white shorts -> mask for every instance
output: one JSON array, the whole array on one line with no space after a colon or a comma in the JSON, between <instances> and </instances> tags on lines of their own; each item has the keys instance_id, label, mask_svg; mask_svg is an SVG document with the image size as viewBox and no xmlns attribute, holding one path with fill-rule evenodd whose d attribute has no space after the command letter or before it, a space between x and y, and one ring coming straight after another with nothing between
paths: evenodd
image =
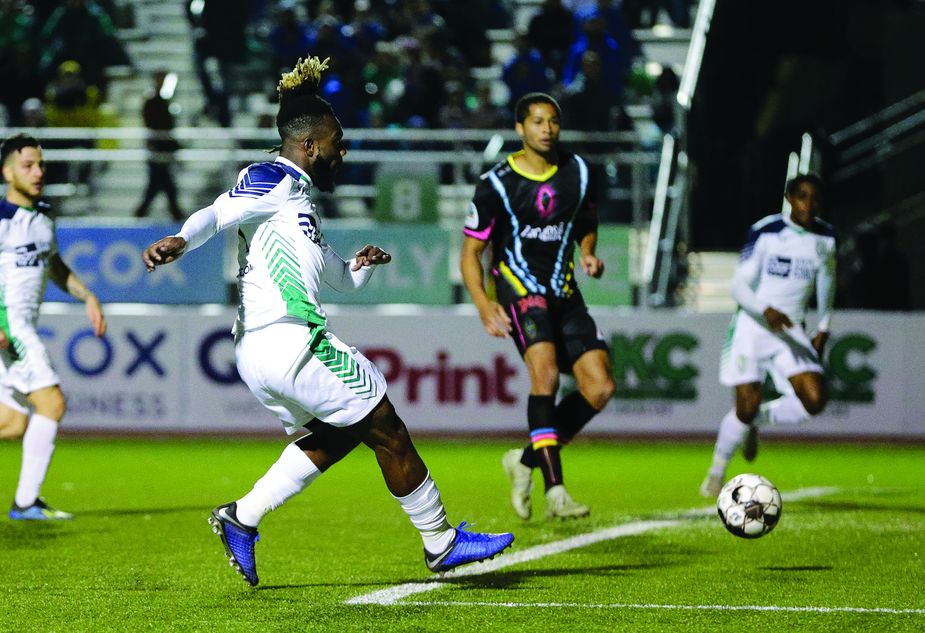
<instances>
[{"instance_id":1,"label":"white shorts","mask_svg":"<svg viewBox=\"0 0 925 633\"><path fill-rule=\"evenodd\" d=\"M315 346L314 354L308 347L314 330L300 323L280 322L255 330L245 332L236 343L236 360L239 373L252 392L264 406L278 416L288 434L295 433L314 418L336 427L350 426L364 419L386 394L386 381L378 368L355 348L346 345L330 332L324 332Z\"/></svg>"},{"instance_id":2,"label":"white shorts","mask_svg":"<svg viewBox=\"0 0 925 633\"><path fill-rule=\"evenodd\" d=\"M18 323L10 321L10 333L17 343L15 355L11 347L0 351L0 383L22 394L29 394L43 388L60 384L60 379L53 366L46 348L34 327L27 324Z\"/></svg>"},{"instance_id":3,"label":"white shorts","mask_svg":"<svg viewBox=\"0 0 925 633\"><path fill-rule=\"evenodd\" d=\"M720 364L720 382L727 386L763 382L767 373L771 374L778 389L787 388L788 383L783 380L804 372L823 373L819 358L803 328L796 325L780 333L775 333L740 309L733 317L725 341Z\"/></svg>"}]
</instances>

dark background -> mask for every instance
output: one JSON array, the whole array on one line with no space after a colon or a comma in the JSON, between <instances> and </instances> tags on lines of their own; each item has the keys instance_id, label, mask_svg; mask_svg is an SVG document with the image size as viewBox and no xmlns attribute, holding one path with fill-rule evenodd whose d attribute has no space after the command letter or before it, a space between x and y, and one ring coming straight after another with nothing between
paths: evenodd
<instances>
[{"instance_id":1,"label":"dark background","mask_svg":"<svg viewBox=\"0 0 925 633\"><path fill-rule=\"evenodd\" d=\"M887 221L878 223L885 233L880 248L905 258L910 274L907 283L912 307L925 308L924 271L918 251L925 234L925 145L922 138L906 138L908 147L894 151L878 165L849 178L835 178L843 159L825 142L829 135L925 88L925 2L860 0L778 0L771 2L718 0L710 30L699 81L688 119L692 183L690 238L692 250L738 250L749 225L761 217L779 211L789 152L799 150L801 135L809 130L822 150L821 174L829 185L825 216L840 232L846 264L850 269L858 230L886 210ZM850 303L850 292L842 296Z\"/></svg>"}]
</instances>

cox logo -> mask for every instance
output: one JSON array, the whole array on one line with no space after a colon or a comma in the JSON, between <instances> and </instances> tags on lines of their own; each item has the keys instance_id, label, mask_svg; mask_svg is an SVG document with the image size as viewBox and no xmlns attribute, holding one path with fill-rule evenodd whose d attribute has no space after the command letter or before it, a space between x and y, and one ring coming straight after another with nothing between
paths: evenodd
<instances>
[{"instance_id":1,"label":"cox logo","mask_svg":"<svg viewBox=\"0 0 925 633\"><path fill-rule=\"evenodd\" d=\"M98 339L90 328L72 331L64 343L62 350L68 365L75 373L87 377L95 377L105 373L115 364L117 355L114 345L114 339L108 335ZM148 335L142 335L130 329L125 329L115 341L119 346L119 357L127 356L128 360L122 368L124 376L133 376L146 368L159 378L167 375L164 366L157 357L157 350L166 338L167 332L162 330ZM49 327L40 327L38 331L43 338L52 342L58 342L58 333Z\"/></svg>"},{"instance_id":2,"label":"cox logo","mask_svg":"<svg viewBox=\"0 0 925 633\"><path fill-rule=\"evenodd\" d=\"M117 288L127 288L140 283L147 273L140 255L142 247L134 242L126 240L115 240L109 243L100 244L90 239L78 239L63 250L62 257L84 282L91 285L101 282ZM147 276L151 284L169 283L173 285L182 286L186 284L186 277L181 266L165 266L158 269L158 274Z\"/></svg>"}]
</instances>

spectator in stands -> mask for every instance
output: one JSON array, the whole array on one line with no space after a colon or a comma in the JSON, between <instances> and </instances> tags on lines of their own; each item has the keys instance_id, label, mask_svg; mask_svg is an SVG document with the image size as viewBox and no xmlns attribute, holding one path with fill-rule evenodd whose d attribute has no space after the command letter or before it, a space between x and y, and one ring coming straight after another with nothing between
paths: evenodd
<instances>
[{"instance_id":1,"label":"spectator in stands","mask_svg":"<svg viewBox=\"0 0 925 633\"><path fill-rule=\"evenodd\" d=\"M468 120L469 127L479 129L508 129L512 123L512 119L508 110L495 104L492 94L492 85L488 82L484 81L477 84L474 97L475 105L469 115Z\"/></svg>"},{"instance_id":2,"label":"spectator in stands","mask_svg":"<svg viewBox=\"0 0 925 633\"><path fill-rule=\"evenodd\" d=\"M172 218L178 221L184 218L177 199L177 188L172 172L175 152L179 149L179 145L171 133L175 126L175 118L171 108L171 102L176 84L176 76L164 70L154 72L154 85L143 105L143 120L148 131L147 148L149 153L147 162L148 170L148 183L142 199L135 212L135 217L145 217L153 200L162 192L166 195L168 202L168 209Z\"/></svg>"},{"instance_id":3,"label":"spectator in stands","mask_svg":"<svg viewBox=\"0 0 925 633\"><path fill-rule=\"evenodd\" d=\"M622 97L624 82L630 63L630 59L626 51L622 50L616 39L606 31L606 21L600 13L590 13L588 17L582 24L582 33L576 40L570 48L563 72L562 83L566 88L570 86L580 72L584 53L589 50L593 51L598 54L601 62L603 77L608 86L609 91L618 97Z\"/></svg>"},{"instance_id":4,"label":"spectator in stands","mask_svg":"<svg viewBox=\"0 0 925 633\"><path fill-rule=\"evenodd\" d=\"M44 78L34 70L37 66L34 47L36 40L36 21L29 5L18 0L0 0L0 86L4 86L0 94L0 105L5 106L11 125L21 125L20 113L23 102L32 97L40 97L44 94L45 86Z\"/></svg>"},{"instance_id":5,"label":"spectator in stands","mask_svg":"<svg viewBox=\"0 0 925 633\"><path fill-rule=\"evenodd\" d=\"M383 20L373 12L370 0L356 0L354 7L354 15L349 24L355 38L358 47L364 57L374 54L377 44L385 40L389 35Z\"/></svg>"},{"instance_id":6,"label":"spectator in stands","mask_svg":"<svg viewBox=\"0 0 925 633\"><path fill-rule=\"evenodd\" d=\"M530 47L542 53L546 65L554 71L556 78L561 78L567 53L575 38L575 31L569 25L573 24L574 17L571 11L564 7L561 0L545 0L540 11L531 18L527 32L527 40Z\"/></svg>"},{"instance_id":7,"label":"spectator in stands","mask_svg":"<svg viewBox=\"0 0 925 633\"><path fill-rule=\"evenodd\" d=\"M423 63L419 41L411 37L402 37L400 47L404 54L400 58L404 62L402 67L403 83L401 87L401 96L397 99L396 110L398 121L402 126L419 127L437 127L439 109L444 99L444 78L441 67L432 63Z\"/></svg>"},{"instance_id":8,"label":"spectator in stands","mask_svg":"<svg viewBox=\"0 0 925 633\"><path fill-rule=\"evenodd\" d=\"M604 20L606 32L614 38L625 53L631 60L643 57L642 48L628 24L623 11L623 4L609 0L597 0L592 4L586 5L576 9L575 14L576 33L581 33L583 24L593 17L599 16Z\"/></svg>"},{"instance_id":9,"label":"spectator in stands","mask_svg":"<svg viewBox=\"0 0 925 633\"><path fill-rule=\"evenodd\" d=\"M230 102L234 78L235 66L246 60L247 44L245 33L249 9L248 0L192 0L187 2L187 15L193 29L193 55L195 71L201 83L206 100L206 113L224 127L230 127L232 120ZM218 67L218 77L212 77L206 65L208 59L215 59Z\"/></svg>"},{"instance_id":10,"label":"spectator in stands","mask_svg":"<svg viewBox=\"0 0 925 633\"><path fill-rule=\"evenodd\" d=\"M117 36L110 17L99 4L90 0L68 0L50 15L40 34L43 49L39 62L39 71L48 76L66 60L74 60L80 64L83 78L88 84L96 87L101 94L105 94L106 88L105 68L112 66L130 66L129 57Z\"/></svg>"},{"instance_id":11,"label":"spectator in stands","mask_svg":"<svg viewBox=\"0 0 925 633\"><path fill-rule=\"evenodd\" d=\"M461 129L466 127L469 117L469 113L466 103L466 97L464 89L461 83L454 81L446 83L446 100L441 107L439 113L439 126L444 129Z\"/></svg>"},{"instance_id":12,"label":"spectator in stands","mask_svg":"<svg viewBox=\"0 0 925 633\"><path fill-rule=\"evenodd\" d=\"M54 127L98 127L100 122L99 104L100 94L97 86L89 84L85 79L82 66L74 60L67 60L58 67L55 78L48 86L45 97L48 125Z\"/></svg>"},{"instance_id":13,"label":"spectator in stands","mask_svg":"<svg viewBox=\"0 0 925 633\"><path fill-rule=\"evenodd\" d=\"M293 60L304 56L310 49L310 35L308 25L299 19L295 7L289 2L281 3L275 26L269 32L267 39L268 46L272 57L272 70L274 76L278 76L290 66Z\"/></svg>"},{"instance_id":14,"label":"spectator in stands","mask_svg":"<svg viewBox=\"0 0 925 633\"><path fill-rule=\"evenodd\" d=\"M513 112L513 106L524 95L535 92L549 92L553 84L554 74L544 61L540 53L536 49L532 48L526 35L518 32L514 39L515 54L504 66L502 72L502 79L509 89L509 107Z\"/></svg>"},{"instance_id":15,"label":"spectator in stands","mask_svg":"<svg viewBox=\"0 0 925 633\"><path fill-rule=\"evenodd\" d=\"M597 53L588 49L583 53L581 70L571 84L566 88L562 102L565 127L581 131L608 131L614 129L615 110L619 103L619 96L613 92L611 84L603 79L601 59Z\"/></svg>"},{"instance_id":16,"label":"spectator in stands","mask_svg":"<svg viewBox=\"0 0 925 633\"><path fill-rule=\"evenodd\" d=\"M676 74L669 66L664 66L655 83L655 89L652 96L653 120L663 133L669 133L674 130L676 121L677 95L680 84L679 79Z\"/></svg>"}]
</instances>

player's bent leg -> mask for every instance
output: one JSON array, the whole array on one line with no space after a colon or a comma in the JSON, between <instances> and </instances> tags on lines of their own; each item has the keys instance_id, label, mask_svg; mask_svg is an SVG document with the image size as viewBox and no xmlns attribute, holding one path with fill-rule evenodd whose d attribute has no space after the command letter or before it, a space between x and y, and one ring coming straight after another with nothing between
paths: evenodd
<instances>
[{"instance_id":1,"label":"player's bent leg","mask_svg":"<svg viewBox=\"0 0 925 633\"><path fill-rule=\"evenodd\" d=\"M374 450L388 488L419 532L423 540L425 565L431 570L437 572L447 571L461 565L493 557L508 547L514 541L511 534L483 534L464 530L465 522L455 529L449 525L439 491L413 444L405 426L386 397L361 423L348 428L368 446Z\"/></svg>"},{"instance_id":2,"label":"player's bent leg","mask_svg":"<svg viewBox=\"0 0 925 633\"><path fill-rule=\"evenodd\" d=\"M721 423L714 448L711 465L707 475L700 487L700 494L705 497L716 498L724 482L728 463L735 452L747 439L753 428L753 423L760 401L760 383L747 383L736 386L736 406L725 415ZM757 442L756 436L751 440Z\"/></svg>"},{"instance_id":3,"label":"player's bent leg","mask_svg":"<svg viewBox=\"0 0 925 633\"><path fill-rule=\"evenodd\" d=\"M0 403L0 440L13 440L21 438L24 434L27 427L28 413L15 409Z\"/></svg>"},{"instance_id":4,"label":"player's bent leg","mask_svg":"<svg viewBox=\"0 0 925 633\"><path fill-rule=\"evenodd\" d=\"M810 416L814 416L820 414L824 409L827 404L829 395L827 382L822 374L814 372L804 372L790 377L790 381L793 386L796 395L806 412Z\"/></svg>"}]
</instances>

